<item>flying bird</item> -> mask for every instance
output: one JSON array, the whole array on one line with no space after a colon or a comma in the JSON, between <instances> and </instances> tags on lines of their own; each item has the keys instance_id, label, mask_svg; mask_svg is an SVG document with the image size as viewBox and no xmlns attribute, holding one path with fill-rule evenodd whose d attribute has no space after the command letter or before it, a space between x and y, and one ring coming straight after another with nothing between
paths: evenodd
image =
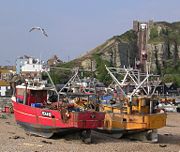
<instances>
[{"instance_id":1,"label":"flying bird","mask_svg":"<svg viewBox=\"0 0 180 152\"><path fill-rule=\"evenodd\" d=\"M48 37L48 36L44 29L40 27L33 27L28 31L30 32L34 30L40 30L44 36Z\"/></svg>"}]
</instances>

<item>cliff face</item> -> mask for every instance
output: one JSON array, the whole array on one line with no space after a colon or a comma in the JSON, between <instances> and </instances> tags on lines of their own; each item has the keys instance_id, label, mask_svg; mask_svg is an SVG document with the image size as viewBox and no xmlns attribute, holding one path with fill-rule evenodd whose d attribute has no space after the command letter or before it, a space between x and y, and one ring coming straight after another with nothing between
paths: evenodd
<instances>
[{"instance_id":1,"label":"cliff face","mask_svg":"<svg viewBox=\"0 0 180 152\"><path fill-rule=\"evenodd\" d=\"M161 22L157 22L153 24L152 25L152 21L148 31L148 37L146 46L147 56L147 62L151 62L151 66L152 72L155 72L159 74L163 74L166 70L167 67L172 67L172 68L176 67L179 63L180 55L180 22L173 23ZM135 60L138 60L139 56L138 47L138 40L137 35L138 37L137 31L136 31L131 30L119 36L115 36L108 40L103 44L90 51L89 53L80 59L79 58L79 63L83 68L88 69L95 70L97 66L96 60L93 55L98 55L102 60L106 60L107 61L113 66L118 67L129 66L134 67L135 65Z\"/></svg>"},{"instance_id":2,"label":"cliff face","mask_svg":"<svg viewBox=\"0 0 180 152\"><path fill-rule=\"evenodd\" d=\"M149 56L149 61L151 61L151 65L153 70L154 71L158 72L160 74L167 64L168 60L170 62L172 62L171 65L172 67L177 65L175 64L179 62L180 54L180 46L177 46L174 44L170 44L170 45L165 42L160 42L157 44L149 44L147 45L147 49ZM177 47L177 53L175 53L175 48ZM161 71L156 71L159 70Z\"/></svg>"},{"instance_id":3,"label":"cliff face","mask_svg":"<svg viewBox=\"0 0 180 152\"><path fill-rule=\"evenodd\" d=\"M87 70L94 69L97 67L97 62L95 57L93 56L100 56L98 57L102 59L100 60L106 61L111 65L116 67L129 66L134 66L136 57L137 55L136 35L136 33L131 30L127 32L120 36L115 36L112 38L108 40L103 44L90 51L90 52L83 57L78 60L80 60L80 64L83 68Z\"/></svg>"},{"instance_id":4,"label":"cliff face","mask_svg":"<svg viewBox=\"0 0 180 152\"><path fill-rule=\"evenodd\" d=\"M174 68L176 69L179 64L180 54L180 22L172 23L172 24L165 22L156 22L152 27L150 31L150 39L148 40L147 49L149 57L149 61L151 61L153 71L155 71L159 74L165 74L167 68ZM177 73L180 72L177 68Z\"/></svg>"}]
</instances>

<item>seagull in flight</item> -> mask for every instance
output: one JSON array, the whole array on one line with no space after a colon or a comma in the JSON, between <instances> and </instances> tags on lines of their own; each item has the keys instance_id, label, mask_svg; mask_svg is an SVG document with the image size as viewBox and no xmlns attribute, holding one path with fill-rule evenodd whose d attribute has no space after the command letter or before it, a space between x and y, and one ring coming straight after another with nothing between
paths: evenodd
<instances>
[{"instance_id":1,"label":"seagull in flight","mask_svg":"<svg viewBox=\"0 0 180 152\"><path fill-rule=\"evenodd\" d=\"M30 32L34 30L40 30L44 36L48 37L48 36L44 29L40 27L33 27L28 31Z\"/></svg>"}]
</instances>

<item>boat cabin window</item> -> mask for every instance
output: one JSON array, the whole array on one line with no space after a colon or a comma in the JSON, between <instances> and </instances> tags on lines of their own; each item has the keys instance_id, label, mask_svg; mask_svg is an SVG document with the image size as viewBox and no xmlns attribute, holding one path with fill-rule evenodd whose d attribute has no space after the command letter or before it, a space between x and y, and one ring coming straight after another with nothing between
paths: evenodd
<instances>
[{"instance_id":1,"label":"boat cabin window","mask_svg":"<svg viewBox=\"0 0 180 152\"><path fill-rule=\"evenodd\" d=\"M47 101L47 91L45 90L32 90L31 89L30 94L28 101L29 106L31 103L43 103Z\"/></svg>"},{"instance_id":2,"label":"boat cabin window","mask_svg":"<svg viewBox=\"0 0 180 152\"><path fill-rule=\"evenodd\" d=\"M16 91L16 95L19 96L24 96L25 89L21 88L18 88Z\"/></svg>"},{"instance_id":3,"label":"boat cabin window","mask_svg":"<svg viewBox=\"0 0 180 152\"><path fill-rule=\"evenodd\" d=\"M43 96L43 97L47 95L47 91L43 90L38 91L36 90L31 90L31 96Z\"/></svg>"},{"instance_id":4,"label":"boat cabin window","mask_svg":"<svg viewBox=\"0 0 180 152\"><path fill-rule=\"evenodd\" d=\"M17 88L16 90L16 94L17 102L22 103L23 103L25 92L25 88Z\"/></svg>"}]
</instances>

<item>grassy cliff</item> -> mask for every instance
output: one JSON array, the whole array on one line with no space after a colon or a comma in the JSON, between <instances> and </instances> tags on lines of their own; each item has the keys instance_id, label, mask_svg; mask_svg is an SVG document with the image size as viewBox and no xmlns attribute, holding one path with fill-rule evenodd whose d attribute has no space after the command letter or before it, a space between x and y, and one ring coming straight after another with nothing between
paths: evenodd
<instances>
[{"instance_id":1,"label":"grassy cliff","mask_svg":"<svg viewBox=\"0 0 180 152\"><path fill-rule=\"evenodd\" d=\"M148 43L155 46L159 44L163 44L165 49L163 50L159 50L163 55L160 57L158 57L154 64L158 64L160 65L157 65L159 71L158 73L161 74L165 82L172 82L172 81L176 83L180 86L180 62L179 58L180 54L180 22L169 23L167 22L156 22L151 28ZM82 57L63 64L62 63L58 65L58 67L69 68L78 67L83 68L81 63L86 60L89 59L96 62L96 70L92 75L92 72L84 72L84 76L93 76L97 78L101 81L107 83L109 83L109 78L106 70L104 65L106 64L109 66L117 66L110 60L105 59L107 58L103 58L103 56L107 56L108 52L110 54L113 50L114 49L110 49L116 44L114 43L122 44L120 43L127 44L128 48L132 47L133 50L134 48L134 52L136 55L137 45L136 47L137 37L136 32L132 31L134 30L130 30L121 35L114 36L92 50ZM58 83L60 82L64 82L70 77L64 76L69 72L64 72L55 70L53 72L55 76L54 77ZM133 53L129 53L130 56L129 59L134 59ZM155 50L149 50L153 52ZM159 64L160 61L163 62ZM121 53L120 51L121 55L124 55ZM157 72L157 70L153 71ZM68 76L70 75L69 73Z\"/></svg>"}]
</instances>

